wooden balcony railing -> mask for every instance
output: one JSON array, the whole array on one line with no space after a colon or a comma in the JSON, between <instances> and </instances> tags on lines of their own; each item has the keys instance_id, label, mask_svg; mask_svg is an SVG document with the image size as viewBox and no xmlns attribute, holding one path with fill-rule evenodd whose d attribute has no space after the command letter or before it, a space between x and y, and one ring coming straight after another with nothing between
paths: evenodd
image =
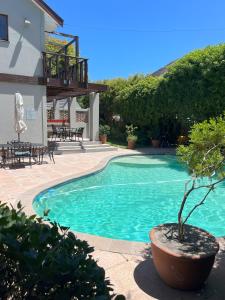
<instances>
[{"instance_id":1,"label":"wooden balcony railing","mask_svg":"<svg viewBox=\"0 0 225 300\"><path fill-rule=\"evenodd\" d=\"M88 83L88 60L84 58L76 57L67 55L63 53L47 52L43 52L43 61L44 77L47 81L47 82L51 79L58 79L63 86L68 86L75 82L82 87L86 87Z\"/></svg>"}]
</instances>

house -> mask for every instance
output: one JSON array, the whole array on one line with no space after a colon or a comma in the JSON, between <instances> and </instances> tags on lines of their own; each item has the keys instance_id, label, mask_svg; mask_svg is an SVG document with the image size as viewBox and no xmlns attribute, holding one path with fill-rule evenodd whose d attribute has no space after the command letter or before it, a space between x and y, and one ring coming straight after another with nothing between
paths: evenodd
<instances>
[{"instance_id":1,"label":"house","mask_svg":"<svg viewBox=\"0 0 225 300\"><path fill-rule=\"evenodd\" d=\"M152 73L151 72L151 76L152 76L156 77L165 75L168 71L168 67L175 63L177 61L175 60L171 62L163 67L161 67L161 68L157 70Z\"/></svg>"},{"instance_id":2,"label":"house","mask_svg":"<svg viewBox=\"0 0 225 300\"><path fill-rule=\"evenodd\" d=\"M86 136L92 140L98 140L99 116L99 93L107 89L104 85L88 83L88 60L84 58L79 57L79 37L68 34L64 34L55 32L58 26L63 26L63 19L55 12L42 0L6 0L0 2L0 143L5 143L18 137L15 131L14 121L15 101L14 96L16 92L20 92L24 98L25 119L28 129L22 136L22 140L47 144L47 107L52 106L56 107L59 99L66 99L69 106L68 111L69 127L76 127L76 108L77 110L76 97L89 94L90 104L88 119L89 123L86 132ZM59 51L48 52L45 48L46 40L51 35L63 40L63 44ZM74 55L69 55L68 50L71 45L74 47Z\"/></svg>"}]
</instances>

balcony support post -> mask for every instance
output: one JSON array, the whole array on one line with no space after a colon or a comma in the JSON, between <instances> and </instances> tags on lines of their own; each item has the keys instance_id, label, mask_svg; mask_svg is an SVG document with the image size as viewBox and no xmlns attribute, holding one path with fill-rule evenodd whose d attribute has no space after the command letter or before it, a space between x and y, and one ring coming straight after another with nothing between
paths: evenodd
<instances>
[{"instance_id":1,"label":"balcony support post","mask_svg":"<svg viewBox=\"0 0 225 300\"><path fill-rule=\"evenodd\" d=\"M98 93L93 92L89 94L89 105L90 109L89 118L89 126L90 134L89 134L91 142L92 141L98 141L99 139L99 93Z\"/></svg>"},{"instance_id":2,"label":"balcony support post","mask_svg":"<svg viewBox=\"0 0 225 300\"><path fill-rule=\"evenodd\" d=\"M69 118L70 124L69 123L70 128L75 128L76 126L76 97L72 98L72 96L68 101L69 114Z\"/></svg>"}]
</instances>

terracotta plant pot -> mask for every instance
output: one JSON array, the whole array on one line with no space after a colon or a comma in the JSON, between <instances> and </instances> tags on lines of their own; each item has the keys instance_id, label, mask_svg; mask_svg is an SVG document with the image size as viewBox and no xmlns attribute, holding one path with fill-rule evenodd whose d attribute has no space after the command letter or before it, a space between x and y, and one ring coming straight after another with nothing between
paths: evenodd
<instances>
[{"instance_id":1,"label":"terracotta plant pot","mask_svg":"<svg viewBox=\"0 0 225 300\"><path fill-rule=\"evenodd\" d=\"M150 142L152 142L152 146L155 148L159 148L160 146L160 140L155 139L151 139L153 140Z\"/></svg>"},{"instance_id":2,"label":"terracotta plant pot","mask_svg":"<svg viewBox=\"0 0 225 300\"><path fill-rule=\"evenodd\" d=\"M185 224L185 239L183 243L181 243L175 238L168 238L168 231L177 233L177 224L163 224L152 229L150 233L151 245L153 260L154 264L159 275L164 282L171 287L183 290L195 290L201 288L201 287L208 277L214 263L215 257L219 249L219 245L214 236L199 228Z\"/></svg>"},{"instance_id":3,"label":"terracotta plant pot","mask_svg":"<svg viewBox=\"0 0 225 300\"><path fill-rule=\"evenodd\" d=\"M178 136L178 137L177 141L179 145L187 143L188 139L188 137L183 135L182 135Z\"/></svg>"},{"instance_id":4,"label":"terracotta plant pot","mask_svg":"<svg viewBox=\"0 0 225 300\"><path fill-rule=\"evenodd\" d=\"M128 149L135 149L136 143L136 142L132 140L128 140Z\"/></svg>"},{"instance_id":5,"label":"terracotta plant pot","mask_svg":"<svg viewBox=\"0 0 225 300\"><path fill-rule=\"evenodd\" d=\"M102 144L106 144L107 140L107 135L100 135L99 138L102 143Z\"/></svg>"}]
</instances>

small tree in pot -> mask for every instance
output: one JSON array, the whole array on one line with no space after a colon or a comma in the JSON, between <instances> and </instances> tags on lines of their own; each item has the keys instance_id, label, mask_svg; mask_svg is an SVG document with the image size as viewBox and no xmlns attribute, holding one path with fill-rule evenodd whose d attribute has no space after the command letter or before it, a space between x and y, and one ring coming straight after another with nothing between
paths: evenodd
<instances>
[{"instance_id":1,"label":"small tree in pot","mask_svg":"<svg viewBox=\"0 0 225 300\"><path fill-rule=\"evenodd\" d=\"M107 137L110 133L110 126L106 125L100 125L99 128L99 138L103 145L104 144L107 142Z\"/></svg>"},{"instance_id":2,"label":"small tree in pot","mask_svg":"<svg viewBox=\"0 0 225 300\"><path fill-rule=\"evenodd\" d=\"M191 180L185 184L185 191L178 214L178 223L166 224L161 225L153 229L150 234L152 245L153 260L160 277L170 286L181 289L197 289L205 282L212 268L214 262L215 256L219 249L219 245L214 236L199 228L186 224L189 219L195 210L204 204L209 195L225 178L224 168L225 160L225 118L221 117L193 125L189 136L190 142L187 146L180 145L177 150L177 154L180 155L180 160L186 164L191 175ZM184 209L190 196L197 190L203 190L204 193L201 199L197 199L196 203L184 217Z\"/></svg>"},{"instance_id":3,"label":"small tree in pot","mask_svg":"<svg viewBox=\"0 0 225 300\"><path fill-rule=\"evenodd\" d=\"M128 141L128 149L134 149L138 138L136 134L135 133L137 129L137 127L136 127L132 124L130 125L126 125L127 143Z\"/></svg>"}]
</instances>

